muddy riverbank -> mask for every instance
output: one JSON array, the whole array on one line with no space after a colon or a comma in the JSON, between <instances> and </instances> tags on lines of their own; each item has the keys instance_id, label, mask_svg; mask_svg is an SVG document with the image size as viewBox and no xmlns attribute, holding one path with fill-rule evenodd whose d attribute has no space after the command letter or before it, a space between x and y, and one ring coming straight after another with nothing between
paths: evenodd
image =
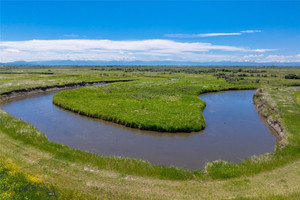
<instances>
[{"instance_id":1,"label":"muddy riverbank","mask_svg":"<svg viewBox=\"0 0 300 200\"><path fill-rule=\"evenodd\" d=\"M78 88L78 87L91 86L99 84L104 84L118 82L124 82L133 81L137 79L131 79L129 80L117 80L99 81L87 82L71 83L60 85L46 86L38 87L23 89L15 90L7 92L1 93L0 96L0 103L4 103L9 100L26 96L28 96L40 94L47 92L61 91L62 90Z\"/></svg>"},{"instance_id":2,"label":"muddy riverbank","mask_svg":"<svg viewBox=\"0 0 300 200\"><path fill-rule=\"evenodd\" d=\"M279 144L279 148L283 148L284 146L284 144L282 142L285 136L284 131L284 130L282 127L280 120L280 118L277 112L278 112L277 108L272 107L271 105L267 104L262 94L262 90L260 89L258 89L255 94L253 100L254 98L255 105L258 112L263 118L267 123L269 127L271 127L274 131L274 133L276 133L277 144Z\"/></svg>"}]
</instances>

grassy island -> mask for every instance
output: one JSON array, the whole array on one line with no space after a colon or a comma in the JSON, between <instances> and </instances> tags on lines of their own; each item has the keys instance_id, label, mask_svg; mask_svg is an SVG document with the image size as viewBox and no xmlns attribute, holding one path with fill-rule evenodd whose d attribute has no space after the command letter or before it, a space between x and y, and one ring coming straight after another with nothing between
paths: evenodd
<instances>
[{"instance_id":1,"label":"grassy island","mask_svg":"<svg viewBox=\"0 0 300 200\"><path fill-rule=\"evenodd\" d=\"M199 94L210 92L215 92L223 90L250 89L257 88L258 84L247 82L241 82L240 84L228 83L223 80L207 80L207 78L193 76L187 77L182 76L172 80L170 77L144 78L140 80L124 83L116 83L103 86L75 89L60 92L54 96L53 103L66 109L88 116L118 123L129 127L155 131L170 132L188 132L199 131L205 128L205 121L203 117L202 112L205 106L205 102L198 98Z\"/></svg>"}]
</instances>

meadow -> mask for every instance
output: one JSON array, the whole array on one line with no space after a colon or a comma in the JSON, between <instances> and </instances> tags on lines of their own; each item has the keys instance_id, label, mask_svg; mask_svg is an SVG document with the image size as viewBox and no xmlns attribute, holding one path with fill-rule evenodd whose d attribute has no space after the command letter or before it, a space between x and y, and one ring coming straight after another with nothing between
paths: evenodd
<instances>
[{"instance_id":1,"label":"meadow","mask_svg":"<svg viewBox=\"0 0 300 200\"><path fill-rule=\"evenodd\" d=\"M264 114L280 121L285 134L281 142L277 145L275 153L260 155L247 159L237 164L221 161L208 163L204 169L191 172L177 167L155 166L143 160L103 156L72 149L66 146L48 141L45 135L29 124L13 117L4 111L0 112L0 152L0 177L10 183L34 185L38 182L47 186L54 184L57 199L197 199L295 199L299 198L300 158L300 141L299 137L300 123L299 88L286 87L300 85L299 79L285 79L288 74L300 74L300 68L237 68L169 67L67 67L35 68L13 67L0 69L1 94L22 89L29 91L37 87L63 85L68 83L93 82L112 80L135 80L128 82L114 83L104 86L63 91L54 97L54 102L68 109L93 117L98 117L132 127L170 132L199 130L205 127L205 120L202 115L202 111L205 106L204 102L198 99L197 95L207 92L214 92L224 90L261 88L253 100L263 102L266 108ZM43 195L40 190L32 193L17 193L7 190L6 182L1 181L0 193L7 195L7 199L19 198L39 199ZM167 119L174 117L181 123L175 123ZM9 97L2 94L1 99L5 100ZM87 104L81 99L87 99ZM154 119L148 120L149 115ZM186 112L193 113L187 116ZM53 74L44 74L48 72Z\"/></svg>"},{"instance_id":2,"label":"meadow","mask_svg":"<svg viewBox=\"0 0 300 200\"><path fill-rule=\"evenodd\" d=\"M61 92L55 95L53 99L53 103L66 109L91 117L98 118L127 126L133 128L164 132L194 132L199 131L205 128L205 121L201 112L205 107L205 102L201 101L197 96L204 93L211 92L216 92L226 90L249 89L254 89L263 84L274 84L277 79L277 75L269 75L271 79L263 80L269 76L264 70L256 71L237 69L236 71L227 69L231 73L226 73L222 70L213 72L214 77L211 77L209 70L204 71L210 75L193 75L200 72L190 70L191 75L182 75L179 70L175 71L174 75L169 72L166 76L166 72L154 77L142 76L137 80L132 82L111 84L99 87L75 89ZM259 75L265 83L259 84L260 79L256 79Z\"/></svg>"},{"instance_id":3,"label":"meadow","mask_svg":"<svg viewBox=\"0 0 300 200\"><path fill-rule=\"evenodd\" d=\"M153 79L145 78L142 80L124 83L116 83L98 87L84 88L65 91L56 94L53 99L53 103L67 109L81 114L114 122L130 127L155 131L176 132L190 132L203 130L205 126L205 121L203 117L202 112L206 104L196 96L202 93L232 89L250 89L255 88L255 85L250 84L234 85L219 81L204 83L200 78L181 78L177 80L173 80L166 78L161 78Z\"/></svg>"},{"instance_id":4,"label":"meadow","mask_svg":"<svg viewBox=\"0 0 300 200\"><path fill-rule=\"evenodd\" d=\"M300 93L296 93L295 96L295 100L298 104L299 106L300 104Z\"/></svg>"}]
</instances>

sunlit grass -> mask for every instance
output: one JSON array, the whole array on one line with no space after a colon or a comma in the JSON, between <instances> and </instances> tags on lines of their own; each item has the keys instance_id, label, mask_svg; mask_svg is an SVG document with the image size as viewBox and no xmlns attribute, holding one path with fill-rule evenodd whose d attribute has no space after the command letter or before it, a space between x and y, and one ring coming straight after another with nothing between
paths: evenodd
<instances>
[{"instance_id":1,"label":"sunlit grass","mask_svg":"<svg viewBox=\"0 0 300 200\"><path fill-rule=\"evenodd\" d=\"M86 199L80 192L76 191L64 191L57 187L51 184L47 183L42 179L38 177L22 171L17 165L10 160L4 160L0 159L0 199L7 200L24 200L53 199L53 198L58 199L62 199L66 200L71 199Z\"/></svg>"},{"instance_id":2,"label":"sunlit grass","mask_svg":"<svg viewBox=\"0 0 300 200\"><path fill-rule=\"evenodd\" d=\"M295 100L298 104L300 107L300 92L296 93L294 96Z\"/></svg>"},{"instance_id":3,"label":"sunlit grass","mask_svg":"<svg viewBox=\"0 0 300 200\"><path fill-rule=\"evenodd\" d=\"M199 99L198 95L202 93L233 89L252 89L258 87L254 84L245 83L235 84L227 83L222 80L214 80L208 81L198 78L189 79L182 77L180 80L173 81L168 78L152 79L141 79L143 80L124 83L116 83L99 87L75 89L61 92L55 95L53 99L53 103L69 110L88 116L110 121L130 127L155 131L178 132L188 132L199 131L205 128L205 122L202 113L206 103Z\"/></svg>"},{"instance_id":4,"label":"sunlit grass","mask_svg":"<svg viewBox=\"0 0 300 200\"><path fill-rule=\"evenodd\" d=\"M72 149L64 145L52 143L40 132L31 125L13 117L4 111L0 111L0 132L1 136L0 155L1 163L12 162L1 159L7 156L26 171L37 171L48 179L41 178L37 175L28 175L14 167L3 173L3 163L0 169L0 176L19 185L26 184L34 184L38 180L47 185L49 180L58 184L55 188L57 192L57 199L83 199L87 197L110 199L298 199L300 187L299 188L300 128L300 106L295 102L299 102L299 89L272 86L299 85L299 80L284 80L284 75L291 73L298 73L299 69L295 68L291 69L263 68L265 77L260 77L260 83L256 84L252 82L257 75L247 77L246 81L227 82L222 78L218 80L213 72L209 73L199 73L194 70L177 72L151 71L142 71L138 68L127 72L113 68L92 70L87 68L50 68L53 73L51 77L39 74L28 75L28 71L44 72L50 69L30 68L15 68L8 71L27 71L26 74L0 74L0 93L23 88L33 88L48 85L62 85L66 83L89 81L127 79L139 79L138 81L127 83L118 83L99 87L66 91L67 95L74 95L76 106L81 103L78 94L94 103L84 107L92 107L99 102L105 102L98 107L110 115L114 112L105 107L109 105L115 112L115 116L123 116L127 122L133 116L132 120L147 124L146 120L148 113L158 118L177 119L181 128L189 124L185 121L180 122L178 115L187 111L200 118L204 103L196 97L201 93L232 89L246 89L262 87L260 98L276 112L268 114L278 116L285 132L287 142L285 148L278 149L274 153L252 157L236 164L223 161L208 163L205 169L200 169L193 172L175 167L156 166L142 160L116 157L106 157ZM47 199L46 194L30 193L28 199ZM6 195L12 195L12 199L26 199L22 194L11 194L6 191ZM175 114L167 111L174 107L180 110ZM160 123L161 119L156 121L156 127L165 125ZM172 77L180 78L176 81L171 81ZM87 114L95 112L91 108ZM155 115L158 110L164 112ZM14 178L18 173L21 178ZM223 72L229 75L233 72ZM189 106L198 109L190 109ZM74 191L75 188L81 192ZM202 68L208 70L211 68Z\"/></svg>"}]
</instances>

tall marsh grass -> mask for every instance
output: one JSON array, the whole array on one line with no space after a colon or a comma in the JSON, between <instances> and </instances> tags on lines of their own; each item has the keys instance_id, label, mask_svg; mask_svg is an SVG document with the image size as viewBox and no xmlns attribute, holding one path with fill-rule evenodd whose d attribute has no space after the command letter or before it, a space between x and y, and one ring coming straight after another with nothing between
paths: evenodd
<instances>
[{"instance_id":1,"label":"tall marsh grass","mask_svg":"<svg viewBox=\"0 0 300 200\"><path fill-rule=\"evenodd\" d=\"M237 85L225 83L224 81L216 81L208 83L204 83L198 79L192 80L184 79L175 82L168 79L162 79L155 80L151 79L124 83L117 83L99 87L77 89L60 92L53 97L53 103L68 110L84 115L109 121L124 125L128 127L165 132L191 132L199 131L205 128L205 121L203 117L202 112L205 106L205 102L198 98L198 94L209 92L233 89L254 89L256 86L252 84L243 84Z\"/></svg>"}]
</instances>

